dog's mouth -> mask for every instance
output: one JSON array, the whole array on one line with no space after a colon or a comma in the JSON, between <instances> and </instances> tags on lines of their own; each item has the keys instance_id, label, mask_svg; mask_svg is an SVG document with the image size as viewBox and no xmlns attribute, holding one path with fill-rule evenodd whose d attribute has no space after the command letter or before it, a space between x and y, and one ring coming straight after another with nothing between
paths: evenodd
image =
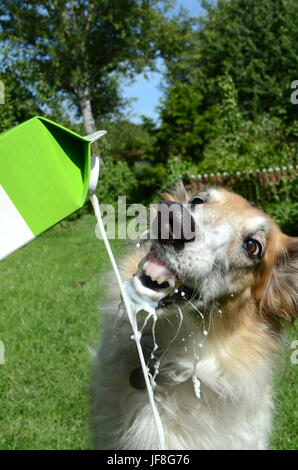
<instances>
[{"instance_id":1,"label":"dog's mouth","mask_svg":"<svg viewBox=\"0 0 298 470\"><path fill-rule=\"evenodd\" d=\"M140 277L140 280L144 286L152 290L168 289L169 288L175 289L173 293L168 295L161 300L158 305L158 308L165 307L180 300L186 301L200 298L200 293L192 288L181 282L173 271L166 265L164 261L161 261L155 251L151 250L148 254L143 265L143 273Z\"/></svg>"},{"instance_id":2,"label":"dog's mouth","mask_svg":"<svg viewBox=\"0 0 298 470\"><path fill-rule=\"evenodd\" d=\"M143 271L146 277L149 277L150 281L155 283L156 288L164 288L169 287L174 288L176 283L178 280L175 273L167 267L166 263L160 259L154 250L151 250L147 255L145 261L143 265ZM151 284L152 288L154 286Z\"/></svg>"}]
</instances>

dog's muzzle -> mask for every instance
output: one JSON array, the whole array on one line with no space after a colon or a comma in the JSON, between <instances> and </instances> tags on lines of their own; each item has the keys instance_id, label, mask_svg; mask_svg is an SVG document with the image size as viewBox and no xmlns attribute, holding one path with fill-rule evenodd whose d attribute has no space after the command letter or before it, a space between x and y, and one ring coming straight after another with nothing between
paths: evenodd
<instances>
[{"instance_id":1,"label":"dog's muzzle","mask_svg":"<svg viewBox=\"0 0 298 470\"><path fill-rule=\"evenodd\" d=\"M162 244L170 244L177 248L182 248L184 244L194 240L195 236L195 221L190 213L182 204L171 201L166 201L159 204L157 215L153 222L151 230L151 238L159 240Z\"/></svg>"}]
</instances>

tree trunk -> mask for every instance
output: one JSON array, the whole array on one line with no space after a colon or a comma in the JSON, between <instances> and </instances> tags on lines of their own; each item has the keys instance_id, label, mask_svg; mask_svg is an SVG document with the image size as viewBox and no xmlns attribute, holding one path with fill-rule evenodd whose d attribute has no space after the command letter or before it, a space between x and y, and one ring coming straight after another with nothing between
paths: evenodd
<instances>
[{"instance_id":1,"label":"tree trunk","mask_svg":"<svg viewBox=\"0 0 298 470\"><path fill-rule=\"evenodd\" d=\"M88 85L80 85L78 89L78 93L80 106L82 114L85 130L87 134L90 134L96 131L96 127L91 104Z\"/></svg>"}]
</instances>

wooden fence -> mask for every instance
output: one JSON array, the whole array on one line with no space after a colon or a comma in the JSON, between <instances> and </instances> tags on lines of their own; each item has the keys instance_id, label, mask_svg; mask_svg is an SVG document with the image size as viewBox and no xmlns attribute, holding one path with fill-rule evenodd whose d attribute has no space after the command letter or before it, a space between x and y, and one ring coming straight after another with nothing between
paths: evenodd
<instances>
[{"instance_id":1,"label":"wooden fence","mask_svg":"<svg viewBox=\"0 0 298 470\"><path fill-rule=\"evenodd\" d=\"M282 168L255 170L240 172L233 174L222 173L198 175L191 175L188 173L184 176L187 181L186 188L195 192L203 191L207 186L220 186L240 194L249 200L254 202L263 206L264 201L270 201L276 199L283 199L289 197L289 187L293 184L298 184L296 180L298 171L298 164L295 168L291 166Z\"/></svg>"}]
</instances>

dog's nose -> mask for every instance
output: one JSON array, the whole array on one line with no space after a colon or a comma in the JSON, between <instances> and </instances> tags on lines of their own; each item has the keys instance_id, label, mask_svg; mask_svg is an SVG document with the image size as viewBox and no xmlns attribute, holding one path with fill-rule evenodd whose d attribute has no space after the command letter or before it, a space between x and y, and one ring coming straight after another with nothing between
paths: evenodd
<instances>
[{"instance_id":1,"label":"dog's nose","mask_svg":"<svg viewBox=\"0 0 298 470\"><path fill-rule=\"evenodd\" d=\"M158 208L157 215L153 223L152 230L154 239L158 239L164 243L178 244L192 241L195 237L195 223L193 217L186 208L184 208L182 204L171 201L162 202Z\"/></svg>"}]
</instances>

